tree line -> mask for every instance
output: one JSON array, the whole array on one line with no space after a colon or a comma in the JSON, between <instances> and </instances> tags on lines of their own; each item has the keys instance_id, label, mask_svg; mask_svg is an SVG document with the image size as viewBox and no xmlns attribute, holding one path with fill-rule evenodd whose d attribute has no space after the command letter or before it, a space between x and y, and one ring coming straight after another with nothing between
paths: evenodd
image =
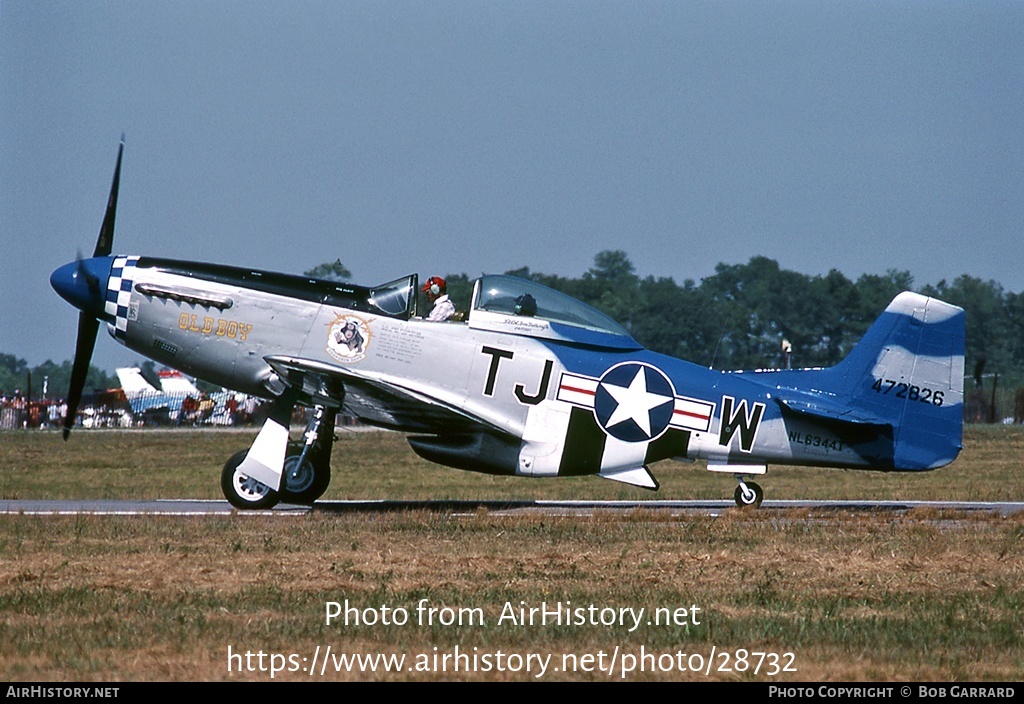
<instances>
[{"instance_id":1,"label":"tree line","mask_svg":"<svg viewBox=\"0 0 1024 704\"><path fill-rule=\"evenodd\" d=\"M72 360L67 360L59 364L49 360L30 368L26 360L13 355L0 353L0 397L11 398L17 396L34 399L48 398L52 399L65 397L70 384L72 368ZM114 373L109 374L92 365L87 376L86 390L113 388L120 385Z\"/></svg>"},{"instance_id":2,"label":"tree line","mask_svg":"<svg viewBox=\"0 0 1024 704\"><path fill-rule=\"evenodd\" d=\"M854 281L835 269L824 275L811 276L784 269L773 259L757 255L744 264L718 264L714 274L699 281L638 275L626 251L599 251L591 268L576 279L537 272L525 267L504 272L543 283L593 306L621 322L644 347L720 370L785 367L782 348L784 339L792 346L792 367L831 366L843 358L896 294L907 289L936 297L966 309L966 373L980 383L998 373L1001 387L1024 385L1024 293L1006 292L999 283L965 275L916 288L910 271L889 270L884 274L863 274ZM65 395L70 378L71 362L55 363L49 360L34 367L12 355L0 353L0 392L10 395L17 389L26 395L30 374L33 398L41 397L44 378L51 398ZM464 273L446 275L449 294L460 308L469 309L473 280ZM316 266L303 274L347 281L351 272L339 261ZM117 386L116 376L91 366L86 389L101 389Z\"/></svg>"},{"instance_id":3,"label":"tree line","mask_svg":"<svg viewBox=\"0 0 1024 704\"><path fill-rule=\"evenodd\" d=\"M792 346L790 361L792 368L830 366L843 359L890 302L901 291L914 290L966 309L966 374L980 382L998 373L1001 384L1021 385L1024 380L1024 294L1005 291L1000 284L965 275L916 288L910 271L890 270L883 274L865 274L853 281L835 268L824 275L811 276L781 268L775 260L758 255L744 264L718 264L714 274L697 282L687 279L679 283L670 277L639 276L626 252L619 250L598 252L590 269L577 279L533 272L526 267L505 272L542 283L588 303L622 323L644 347L713 368L728 370L784 367L783 340ZM464 275L448 276L449 291L459 305L468 305L473 282Z\"/></svg>"}]
</instances>

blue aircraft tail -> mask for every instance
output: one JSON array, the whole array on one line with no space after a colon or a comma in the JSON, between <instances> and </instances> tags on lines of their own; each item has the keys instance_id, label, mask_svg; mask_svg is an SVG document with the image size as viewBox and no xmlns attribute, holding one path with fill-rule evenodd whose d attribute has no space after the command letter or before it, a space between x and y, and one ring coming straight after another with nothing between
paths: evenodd
<instances>
[{"instance_id":1,"label":"blue aircraft tail","mask_svg":"<svg viewBox=\"0 0 1024 704\"><path fill-rule=\"evenodd\" d=\"M906 292L897 295L843 362L826 370L778 372L775 399L787 412L840 429L852 437L875 438L860 445L865 456L873 465L894 470L924 470L937 468L953 462L962 446L964 353L965 349L965 314L961 308L916 293Z\"/></svg>"}]
</instances>

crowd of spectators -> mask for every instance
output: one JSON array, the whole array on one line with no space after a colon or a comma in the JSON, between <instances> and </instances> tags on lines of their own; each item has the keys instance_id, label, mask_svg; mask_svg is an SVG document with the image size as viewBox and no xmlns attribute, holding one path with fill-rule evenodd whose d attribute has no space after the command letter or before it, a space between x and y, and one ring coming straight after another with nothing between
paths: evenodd
<instances>
[{"instance_id":1,"label":"crowd of spectators","mask_svg":"<svg viewBox=\"0 0 1024 704\"><path fill-rule=\"evenodd\" d=\"M227 392L212 395L205 393L169 399L166 395L151 399L136 397L130 402L119 389L85 397L76 412L75 426L87 428L120 428L186 426L251 426L262 422L265 417L264 402L254 397ZM61 427L68 408L65 399L28 399L19 389L11 393L0 392L0 429L44 429Z\"/></svg>"}]
</instances>

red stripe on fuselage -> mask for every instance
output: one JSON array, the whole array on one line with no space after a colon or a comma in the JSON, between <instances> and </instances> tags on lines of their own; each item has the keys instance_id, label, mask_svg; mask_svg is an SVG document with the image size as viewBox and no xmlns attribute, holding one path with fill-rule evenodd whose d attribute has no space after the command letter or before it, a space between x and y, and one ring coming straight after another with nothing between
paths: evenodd
<instances>
[{"instance_id":1,"label":"red stripe on fuselage","mask_svg":"<svg viewBox=\"0 0 1024 704\"><path fill-rule=\"evenodd\" d=\"M579 393L592 396L596 394L596 391L561 385L560 390L572 392Z\"/></svg>"}]
</instances>

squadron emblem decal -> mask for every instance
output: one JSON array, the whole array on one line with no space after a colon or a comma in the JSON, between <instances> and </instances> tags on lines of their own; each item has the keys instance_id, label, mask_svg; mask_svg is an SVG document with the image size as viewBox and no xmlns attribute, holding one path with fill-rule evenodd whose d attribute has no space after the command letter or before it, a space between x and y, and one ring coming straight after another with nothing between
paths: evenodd
<instances>
[{"instance_id":1,"label":"squadron emblem decal","mask_svg":"<svg viewBox=\"0 0 1024 704\"><path fill-rule=\"evenodd\" d=\"M328 335L326 350L337 361L345 363L357 362L365 358L366 350L372 336L367 321L357 316L349 315L338 315L331 325Z\"/></svg>"}]
</instances>

